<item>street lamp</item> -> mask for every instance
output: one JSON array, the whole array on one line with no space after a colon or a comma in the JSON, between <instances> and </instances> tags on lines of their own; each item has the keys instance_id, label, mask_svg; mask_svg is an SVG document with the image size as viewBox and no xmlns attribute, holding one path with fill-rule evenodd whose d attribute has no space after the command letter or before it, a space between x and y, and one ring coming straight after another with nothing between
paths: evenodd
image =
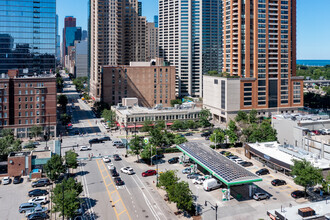
<instances>
[{"instance_id":1,"label":"street lamp","mask_svg":"<svg viewBox=\"0 0 330 220\"><path fill-rule=\"evenodd\" d=\"M216 214L215 212L215 219L217 220L217 214L218 206L216 203L215 206L210 203L209 201L205 200L205 205L206 207L208 202L210 204L212 209L215 210Z\"/></svg>"},{"instance_id":2,"label":"street lamp","mask_svg":"<svg viewBox=\"0 0 330 220\"><path fill-rule=\"evenodd\" d=\"M125 146L126 144L125 148L126 146L126 152L125 157L127 157L128 153L128 131L127 126L125 126L126 136L126 141Z\"/></svg>"}]
</instances>

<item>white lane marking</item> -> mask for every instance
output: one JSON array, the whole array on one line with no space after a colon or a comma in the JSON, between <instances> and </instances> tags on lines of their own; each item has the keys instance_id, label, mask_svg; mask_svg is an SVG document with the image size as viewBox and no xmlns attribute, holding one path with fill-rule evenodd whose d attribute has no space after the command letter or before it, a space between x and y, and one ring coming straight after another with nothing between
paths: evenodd
<instances>
[{"instance_id":1,"label":"white lane marking","mask_svg":"<svg viewBox=\"0 0 330 220\"><path fill-rule=\"evenodd\" d=\"M88 212L89 212L91 217L93 218L91 219L95 219L94 216L94 210L91 204L89 190L87 184L87 182L86 175L83 175L82 178L83 184L85 195L86 199L87 197ZM81 160L80 163L80 170L84 173L85 171L82 165L81 164Z\"/></svg>"},{"instance_id":2,"label":"white lane marking","mask_svg":"<svg viewBox=\"0 0 330 220\"><path fill-rule=\"evenodd\" d=\"M132 195L126 186L125 184L124 188L126 188L127 192L131 195Z\"/></svg>"}]
</instances>

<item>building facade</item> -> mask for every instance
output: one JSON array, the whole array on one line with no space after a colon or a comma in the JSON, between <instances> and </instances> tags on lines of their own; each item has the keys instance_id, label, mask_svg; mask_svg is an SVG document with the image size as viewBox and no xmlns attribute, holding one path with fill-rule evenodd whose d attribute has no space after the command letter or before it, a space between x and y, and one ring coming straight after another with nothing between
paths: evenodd
<instances>
[{"instance_id":1,"label":"building facade","mask_svg":"<svg viewBox=\"0 0 330 220\"><path fill-rule=\"evenodd\" d=\"M63 37L62 42L62 64L65 64L65 57L67 54L67 49L66 44L67 46L66 39L66 29L70 27L76 27L76 18L75 18L72 16L66 16L64 20L64 25L62 37Z\"/></svg>"},{"instance_id":2,"label":"building facade","mask_svg":"<svg viewBox=\"0 0 330 220\"><path fill-rule=\"evenodd\" d=\"M102 65L109 65L114 66L121 65L129 65L129 62L134 61L146 61L146 18L138 15L138 1L136 0L121 1L111 0L97 0L90 2L89 35L90 57L89 65L90 73L90 95L94 101L100 101L102 96Z\"/></svg>"},{"instance_id":3,"label":"building facade","mask_svg":"<svg viewBox=\"0 0 330 220\"><path fill-rule=\"evenodd\" d=\"M75 68L74 73L75 71L75 77L87 77L88 75L88 67L87 63L88 55L88 44L87 40L83 41L75 41Z\"/></svg>"},{"instance_id":4,"label":"building facade","mask_svg":"<svg viewBox=\"0 0 330 220\"><path fill-rule=\"evenodd\" d=\"M112 105L116 105L122 102L122 98L131 97L136 97L139 101L139 105L147 107L153 107L157 104L161 104L164 106L170 106L170 100L175 99L175 66L164 66L161 61L156 62L152 61L150 62L132 62L131 65L123 66L104 66L102 75L103 77L103 95L104 93L103 101Z\"/></svg>"},{"instance_id":5,"label":"building facade","mask_svg":"<svg viewBox=\"0 0 330 220\"><path fill-rule=\"evenodd\" d=\"M0 0L0 15L1 19L0 28L0 73L7 73L8 70L13 69L19 69L28 74L51 72L53 72L55 68L56 44L56 0L42 0L36 1L30 0L24 1L16 0L10 1Z\"/></svg>"},{"instance_id":6,"label":"building facade","mask_svg":"<svg viewBox=\"0 0 330 220\"><path fill-rule=\"evenodd\" d=\"M155 27L155 23L147 22L146 39L146 60L148 61L152 59L157 59L155 58L159 57L158 48L158 28Z\"/></svg>"},{"instance_id":7,"label":"building facade","mask_svg":"<svg viewBox=\"0 0 330 220\"><path fill-rule=\"evenodd\" d=\"M56 95L56 79L54 75L41 75L34 77L20 76L18 70L9 70L7 74L2 74L0 80L0 130L5 129L13 129L15 136L22 138L27 138L31 136L30 129L33 126L41 126L44 130L44 135L49 134L51 138L56 136L56 102L57 104Z\"/></svg>"}]
</instances>

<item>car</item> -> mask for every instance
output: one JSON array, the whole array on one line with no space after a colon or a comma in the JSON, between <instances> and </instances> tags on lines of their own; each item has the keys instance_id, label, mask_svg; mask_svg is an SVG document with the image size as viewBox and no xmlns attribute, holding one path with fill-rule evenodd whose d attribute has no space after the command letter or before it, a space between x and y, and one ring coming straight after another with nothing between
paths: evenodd
<instances>
[{"instance_id":1,"label":"car","mask_svg":"<svg viewBox=\"0 0 330 220\"><path fill-rule=\"evenodd\" d=\"M117 186L124 185L125 184L123 180L119 177L115 177L114 180L114 181Z\"/></svg>"},{"instance_id":2,"label":"car","mask_svg":"<svg viewBox=\"0 0 330 220\"><path fill-rule=\"evenodd\" d=\"M121 172L126 174L130 175L134 174L134 172L133 168L129 167L123 167L122 169L121 167Z\"/></svg>"},{"instance_id":3,"label":"car","mask_svg":"<svg viewBox=\"0 0 330 220\"><path fill-rule=\"evenodd\" d=\"M115 169L115 167L113 163L111 162L107 164L108 169L110 170Z\"/></svg>"},{"instance_id":4,"label":"car","mask_svg":"<svg viewBox=\"0 0 330 220\"><path fill-rule=\"evenodd\" d=\"M291 194L292 197L296 199L299 198L301 198L305 196L305 192L300 190L295 190L297 191L293 191Z\"/></svg>"},{"instance_id":5,"label":"car","mask_svg":"<svg viewBox=\"0 0 330 220\"><path fill-rule=\"evenodd\" d=\"M227 158L231 160L235 160L240 158L239 157L235 155L228 155Z\"/></svg>"},{"instance_id":6,"label":"car","mask_svg":"<svg viewBox=\"0 0 330 220\"><path fill-rule=\"evenodd\" d=\"M37 208L35 207L40 206L39 204L35 203L22 203L19 207L19 213L26 213L26 212L31 210L32 209Z\"/></svg>"},{"instance_id":7,"label":"car","mask_svg":"<svg viewBox=\"0 0 330 220\"><path fill-rule=\"evenodd\" d=\"M113 156L115 161L120 161L121 159L122 158L118 155L116 154L114 155Z\"/></svg>"},{"instance_id":8,"label":"car","mask_svg":"<svg viewBox=\"0 0 330 220\"><path fill-rule=\"evenodd\" d=\"M46 190L39 189L36 189L29 191L28 194L29 197L40 196L47 195L48 193L48 191Z\"/></svg>"},{"instance_id":9,"label":"car","mask_svg":"<svg viewBox=\"0 0 330 220\"><path fill-rule=\"evenodd\" d=\"M113 146L118 147L116 148L121 148L125 147L125 146L122 141L116 140L118 141L113 141Z\"/></svg>"},{"instance_id":10,"label":"car","mask_svg":"<svg viewBox=\"0 0 330 220\"><path fill-rule=\"evenodd\" d=\"M74 135L79 135L79 130L75 130L74 133Z\"/></svg>"},{"instance_id":11,"label":"car","mask_svg":"<svg viewBox=\"0 0 330 220\"><path fill-rule=\"evenodd\" d=\"M40 212L38 213L39 212L31 214L28 216L27 215L27 219L30 220L41 220L48 219L48 215L44 212Z\"/></svg>"},{"instance_id":12,"label":"car","mask_svg":"<svg viewBox=\"0 0 330 220\"><path fill-rule=\"evenodd\" d=\"M286 181L279 179L275 179L271 181L271 184L274 186L286 185L287 184Z\"/></svg>"},{"instance_id":13,"label":"car","mask_svg":"<svg viewBox=\"0 0 330 220\"><path fill-rule=\"evenodd\" d=\"M96 138L89 140L89 144L102 143L102 141Z\"/></svg>"},{"instance_id":14,"label":"car","mask_svg":"<svg viewBox=\"0 0 330 220\"><path fill-rule=\"evenodd\" d=\"M148 170L142 173L142 177L145 177L155 175L157 174L157 171L155 170Z\"/></svg>"},{"instance_id":15,"label":"car","mask_svg":"<svg viewBox=\"0 0 330 220\"><path fill-rule=\"evenodd\" d=\"M37 205L35 208L29 209L30 210L26 211L25 216L27 217L31 215L31 214L40 213L46 213L48 212L48 208L47 207L43 207L38 204Z\"/></svg>"},{"instance_id":16,"label":"car","mask_svg":"<svg viewBox=\"0 0 330 220\"><path fill-rule=\"evenodd\" d=\"M209 131L203 133L202 132L201 137L206 137L211 135L211 132Z\"/></svg>"},{"instance_id":17,"label":"car","mask_svg":"<svg viewBox=\"0 0 330 220\"><path fill-rule=\"evenodd\" d=\"M182 171L183 174L188 174L192 173L192 169L189 167L187 168L186 168L183 170Z\"/></svg>"},{"instance_id":18,"label":"car","mask_svg":"<svg viewBox=\"0 0 330 220\"><path fill-rule=\"evenodd\" d=\"M34 148L36 148L36 145L32 143L28 143L27 145L23 146L23 149Z\"/></svg>"},{"instance_id":19,"label":"car","mask_svg":"<svg viewBox=\"0 0 330 220\"><path fill-rule=\"evenodd\" d=\"M159 160L165 157L164 156L163 154L158 154L160 155L154 155L152 158L152 160Z\"/></svg>"},{"instance_id":20,"label":"car","mask_svg":"<svg viewBox=\"0 0 330 220\"><path fill-rule=\"evenodd\" d=\"M312 130L312 132L316 135L320 135L321 134L320 131L316 130Z\"/></svg>"},{"instance_id":21,"label":"car","mask_svg":"<svg viewBox=\"0 0 330 220\"><path fill-rule=\"evenodd\" d=\"M168 160L169 165L170 164L178 163L179 161L179 157L174 157Z\"/></svg>"},{"instance_id":22,"label":"car","mask_svg":"<svg viewBox=\"0 0 330 220\"><path fill-rule=\"evenodd\" d=\"M228 151L220 151L219 153L223 155L231 153Z\"/></svg>"},{"instance_id":23,"label":"car","mask_svg":"<svg viewBox=\"0 0 330 220\"><path fill-rule=\"evenodd\" d=\"M265 199L269 199L271 197L266 193L254 193L253 198L254 199L258 201Z\"/></svg>"},{"instance_id":24,"label":"car","mask_svg":"<svg viewBox=\"0 0 330 220\"><path fill-rule=\"evenodd\" d=\"M43 187L51 184L49 180L50 179L44 178L38 180L31 183L32 187Z\"/></svg>"},{"instance_id":25,"label":"car","mask_svg":"<svg viewBox=\"0 0 330 220\"><path fill-rule=\"evenodd\" d=\"M252 162L244 161L239 163L238 164L244 167L254 166L253 165L253 163Z\"/></svg>"},{"instance_id":26,"label":"car","mask_svg":"<svg viewBox=\"0 0 330 220\"><path fill-rule=\"evenodd\" d=\"M33 142L34 145L39 145L41 144L37 141Z\"/></svg>"},{"instance_id":27,"label":"car","mask_svg":"<svg viewBox=\"0 0 330 220\"><path fill-rule=\"evenodd\" d=\"M238 158L233 160L235 163L240 163L245 161L240 158Z\"/></svg>"},{"instance_id":28,"label":"car","mask_svg":"<svg viewBox=\"0 0 330 220\"><path fill-rule=\"evenodd\" d=\"M189 179L195 179L196 177L203 176L201 174L197 173L190 173L192 174L188 174L187 177Z\"/></svg>"},{"instance_id":29,"label":"car","mask_svg":"<svg viewBox=\"0 0 330 220\"><path fill-rule=\"evenodd\" d=\"M98 140L103 142L104 141L111 141L111 138L107 136L105 136L103 137L98 139Z\"/></svg>"},{"instance_id":30,"label":"car","mask_svg":"<svg viewBox=\"0 0 330 220\"><path fill-rule=\"evenodd\" d=\"M21 181L23 179L19 176L15 176L13 180L13 184L19 184Z\"/></svg>"},{"instance_id":31,"label":"car","mask_svg":"<svg viewBox=\"0 0 330 220\"><path fill-rule=\"evenodd\" d=\"M105 156L101 159L106 163L112 162L111 161L111 159L107 156Z\"/></svg>"},{"instance_id":32,"label":"car","mask_svg":"<svg viewBox=\"0 0 330 220\"><path fill-rule=\"evenodd\" d=\"M185 133L184 136L193 136L193 133L189 132L187 133Z\"/></svg>"},{"instance_id":33,"label":"car","mask_svg":"<svg viewBox=\"0 0 330 220\"><path fill-rule=\"evenodd\" d=\"M112 177L118 177L119 175L119 174L115 168L113 169L111 169L110 172Z\"/></svg>"},{"instance_id":34,"label":"car","mask_svg":"<svg viewBox=\"0 0 330 220\"><path fill-rule=\"evenodd\" d=\"M322 129L320 133L323 135L329 135L330 133L330 129Z\"/></svg>"},{"instance_id":35,"label":"car","mask_svg":"<svg viewBox=\"0 0 330 220\"><path fill-rule=\"evenodd\" d=\"M210 140L210 136L206 136L205 139L206 140Z\"/></svg>"},{"instance_id":36,"label":"car","mask_svg":"<svg viewBox=\"0 0 330 220\"><path fill-rule=\"evenodd\" d=\"M7 185L11 183L11 179L8 175L6 178L5 176L2 180L2 185Z\"/></svg>"},{"instance_id":37,"label":"car","mask_svg":"<svg viewBox=\"0 0 330 220\"><path fill-rule=\"evenodd\" d=\"M29 200L28 202L31 203L35 203L43 205L47 203L48 201L46 196L39 196L35 197Z\"/></svg>"},{"instance_id":38,"label":"car","mask_svg":"<svg viewBox=\"0 0 330 220\"><path fill-rule=\"evenodd\" d=\"M204 180L205 182L205 177L203 176L197 176L199 177L195 177L192 181L193 184L200 184L198 185L203 184Z\"/></svg>"},{"instance_id":39,"label":"car","mask_svg":"<svg viewBox=\"0 0 330 220\"><path fill-rule=\"evenodd\" d=\"M80 149L80 151L87 151L92 149L88 146L81 146Z\"/></svg>"},{"instance_id":40,"label":"car","mask_svg":"<svg viewBox=\"0 0 330 220\"><path fill-rule=\"evenodd\" d=\"M265 168L261 169L255 172L257 175L263 175L270 174L269 170Z\"/></svg>"}]
</instances>

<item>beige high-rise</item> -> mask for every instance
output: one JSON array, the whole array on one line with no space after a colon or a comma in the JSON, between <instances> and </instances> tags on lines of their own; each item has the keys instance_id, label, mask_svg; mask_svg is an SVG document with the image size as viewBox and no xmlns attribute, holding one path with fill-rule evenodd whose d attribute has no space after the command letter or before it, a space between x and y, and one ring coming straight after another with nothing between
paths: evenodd
<instances>
[{"instance_id":1,"label":"beige high-rise","mask_svg":"<svg viewBox=\"0 0 330 220\"><path fill-rule=\"evenodd\" d=\"M102 76L102 66L107 65L113 66L122 65L129 65L130 61L146 61L146 18L138 15L138 0L130 0L119 2L116 0L90 0L90 95L94 101L102 101Z\"/></svg>"},{"instance_id":2,"label":"beige high-rise","mask_svg":"<svg viewBox=\"0 0 330 220\"><path fill-rule=\"evenodd\" d=\"M159 56L158 49L158 29L159 28L155 27L155 23L151 22L147 22L146 41L146 57L147 61L157 58Z\"/></svg>"}]
</instances>

